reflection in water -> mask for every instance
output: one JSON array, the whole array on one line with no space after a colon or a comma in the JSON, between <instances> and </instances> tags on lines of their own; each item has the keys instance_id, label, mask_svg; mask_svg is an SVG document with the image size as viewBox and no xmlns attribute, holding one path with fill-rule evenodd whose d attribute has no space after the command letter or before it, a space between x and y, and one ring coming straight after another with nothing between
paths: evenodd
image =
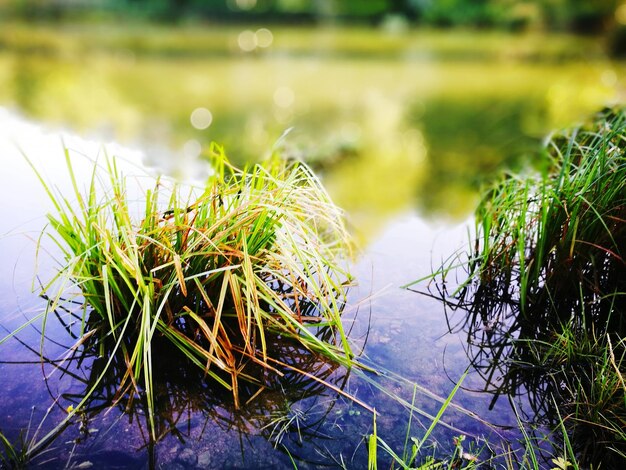
<instances>
[{"instance_id":1,"label":"reflection in water","mask_svg":"<svg viewBox=\"0 0 626 470\"><path fill-rule=\"evenodd\" d=\"M249 161L260 157L288 127L296 126L286 142L295 155L315 159L336 202L350 211L353 224L368 241L389 226L388 218L412 205L428 212L464 215L471 209L477 185L500 167L525 164L524 148L553 126L560 126L621 93L623 64L609 64L586 39L410 32L391 37L372 30L296 30L273 28L271 40L261 28L244 37L244 46L255 50L241 55L239 40L242 28L185 31L167 30L102 32L84 28L22 30L3 24L4 47L0 52L0 103L12 105L32 117L143 142L152 161L173 173L196 173L189 166L213 139L224 142L234 156ZM271 464L280 457L283 467L290 467L289 456L275 457L271 450L283 422L296 431L283 438L291 454L300 450L299 431L314 422L301 419L302 413L321 417L336 404L313 382L304 383L304 396L287 391L288 399L281 402L278 381L250 402L250 412L235 413L203 386L188 392L180 383L197 379L178 367L162 371L164 384L159 394L161 444L149 452L155 463L186 464L177 454L178 437L197 452L196 465L206 467L207 452L213 453L213 466L227 462L227 440L250 442L262 435L251 458ZM519 337L552 339L540 321L521 323L515 308L495 285L476 296L492 307L465 305L470 312L463 326L471 340L470 355L493 391L527 393L538 415L549 421L551 405L542 390L557 394L564 389L557 380L568 370L556 361L545 369L525 366L534 356ZM439 392L450 384L437 364L442 351L433 347L442 332L438 321L427 327L423 305L417 305L393 291L377 309L376 351L381 359ZM132 451L153 445L148 433L139 442L128 428L145 431L143 399L115 392L115 373L103 377L85 420L87 432L96 422L102 432L89 434L76 451L103 465L117 451L118 458L131 458ZM403 284L430 265L428 247L421 238L428 226L397 226L385 246L404 250L391 265L384 255L377 260L381 283ZM66 366L66 374L80 372L76 387L51 384L61 412L84 395L97 376L101 360L88 354L79 365L79 352ZM403 440L406 410L389 400L377 405L388 410L378 422ZM344 411L322 433L339 438L368 429L369 417L353 428L338 418L349 415ZM342 373L326 364L309 364L293 352L300 367L311 367L342 388ZM333 455L352 455L354 439ZM19 190L27 186L20 175L8 181ZM417 246L424 257L412 261L406 253ZM126 427L121 411L128 407L132 421ZM106 403L120 405L106 413L97 413ZM203 110L195 126L190 117L198 108ZM78 421L67 433L79 436ZM184 147L178 155L162 148ZM46 159L50 147L37 151ZM119 434L127 438L121 451ZM242 462L238 451L233 461ZM116 358L118 371L124 363ZM309 446L322 441L319 435Z\"/></svg>"},{"instance_id":2,"label":"reflection in water","mask_svg":"<svg viewBox=\"0 0 626 470\"><path fill-rule=\"evenodd\" d=\"M252 436L257 436L285 454L268 453L260 462L265 465L277 464L281 459L294 459L304 468L324 462L327 458L326 442L337 437L319 429L334 413L336 401L348 383L349 373L336 364L325 361L295 342L286 342L284 338L268 336L268 350L284 362L275 364L276 374L269 374L266 367L247 368L247 373L263 384L259 387L242 381L240 395L245 405L238 409L234 405L231 394L209 379L176 348L165 343L153 343L155 435L150 432L148 405L144 393L137 395L131 386L119 387L128 373L127 358L119 351L111 356L102 352L101 346L93 337L84 339L75 337L75 323L81 321L81 305L75 304L76 312L62 311L55 312L59 328L48 324L49 332L60 331L46 339L46 343L61 344L63 329L75 342L73 347L67 347L62 360L43 358L44 372L49 393L55 406L74 415L62 422L48 438L32 449L35 464L40 463L53 468L63 464L70 465L101 458L111 465L119 459L134 459L133 454L141 454L136 458L147 459L149 469L180 462L180 455L170 455L164 451L168 446L157 447L157 443L170 439L186 445L188 440L211 442L210 433L216 433L233 441L214 445L225 447L221 452L235 453L240 447L242 465L251 465L243 450L254 453L254 443L244 444ZM109 433L123 430L133 442L129 445L117 442L117 455L111 454ZM323 327L317 335L332 336L335 332ZM38 351L22 342L24 346L38 356ZM51 445L54 450L52 459L48 450ZM202 458L193 453L186 457ZM130 466L129 462L121 462L121 466ZM129 421L125 427L119 420Z\"/></svg>"},{"instance_id":3,"label":"reflection in water","mask_svg":"<svg viewBox=\"0 0 626 470\"><path fill-rule=\"evenodd\" d=\"M66 301L67 310L52 311L46 327L47 340L41 345L46 361L44 368L45 388L42 384L39 333L28 328L18 334L24 343L20 346L11 341L3 342L0 361L3 423L0 431L8 434L13 442L19 442L18 433L28 427L31 405L38 408L31 422L30 436L45 416L38 439L51 432L50 437L31 452L43 451L36 462L45 463L54 456L51 467L57 468L71 458L77 465L87 460L103 467L110 461L126 460L122 467L142 467L150 456L155 464L181 463L174 447L200 455L209 451L214 457L214 466L245 468L242 462L257 462L287 468L291 458L302 459L304 469L308 460L328 461L327 440L334 441L341 429L328 423L339 420L350 399L342 394L350 375L335 364L328 363L284 338L267 335L269 353L283 362L274 362L275 374L250 362L245 371L256 383L241 382L242 401L250 401L243 411L235 412L232 396L210 385L200 370L163 343L155 344L155 397L157 438L153 439L146 431L146 399L143 393L131 394L131 387L119 389L128 368L127 359L122 353L112 354L111 338L79 337L83 318L82 305ZM11 219L5 230L32 230L33 241L45 223L46 197L25 160L15 156L19 149L6 139L0 140L1 147L12 164L4 168L2 189L10 202L5 208ZM0 291L9 300L0 313L0 326L13 329L46 309L31 293L32 263L19 263L19 272L26 271L18 280L13 266L16 247L23 237L5 237L2 232L0 247L7 256ZM4 132L24 146L24 150L59 188L70 185L59 135L45 133L42 129L6 113ZM64 142L73 151L96 155L99 145L66 134ZM42 253L39 275L48 279L59 268ZM93 166L76 159L76 176L80 182L88 179ZM316 316L317 306L301 298L299 306L304 318ZM332 342L335 331L321 326L309 330ZM126 174L137 174L132 161L118 161ZM349 441L336 441L353 451L361 436L357 434ZM29 256L37 251L36 240L27 245ZM24 367L15 361L29 362L27 374L20 374ZM40 254L53 245L43 239ZM322 422L327 423L322 434L316 432ZM75 408L73 417L66 414L69 407ZM42 415L41 409L49 406L51 411ZM125 153L110 145L109 150ZM197 466L205 467L198 456ZM332 411L332 420L324 419ZM351 407L363 410L354 402ZM285 453L273 451L274 446ZM126 188L132 193L134 186Z\"/></svg>"},{"instance_id":4,"label":"reflection in water","mask_svg":"<svg viewBox=\"0 0 626 470\"><path fill-rule=\"evenodd\" d=\"M21 57L16 60L14 65L13 94L15 101L19 108L30 114L37 115L39 111L37 104L39 101L40 88L41 82L45 81L47 72L39 60L27 57Z\"/></svg>"},{"instance_id":5,"label":"reflection in water","mask_svg":"<svg viewBox=\"0 0 626 470\"><path fill-rule=\"evenodd\" d=\"M462 332L466 335L468 357L473 368L484 381L485 391L493 395L491 408L501 396L520 403L528 403L530 408L524 414L533 423L548 427L556 432L555 449L563 445L560 425L562 418L575 451L584 465L621 465L626 447L621 429L623 400L626 389L620 379L626 354L624 321L614 296L599 297L595 287L574 280L581 272L564 263L554 269L550 278L544 280L528 295L523 310L519 296L519 279L511 278L509 273L473 282L451 297L445 284L438 284L438 295L446 308L450 330ZM617 278L610 273L594 271L606 284L619 285L624 277L623 265ZM570 280L569 290L562 288Z\"/></svg>"},{"instance_id":6,"label":"reflection in water","mask_svg":"<svg viewBox=\"0 0 626 470\"><path fill-rule=\"evenodd\" d=\"M423 132L426 137L429 155L419 184L416 188L417 203L424 211L462 216L474 207L477 200L477 189L501 170L503 165L512 168L527 167L539 158L537 149L550 121L547 116L548 106L538 90L525 97L498 97L484 96L463 98L442 96L432 99L428 106L418 105L410 110L410 119L417 125L423 125ZM466 131L458 132L465 127Z\"/></svg>"},{"instance_id":7,"label":"reflection in water","mask_svg":"<svg viewBox=\"0 0 626 470\"><path fill-rule=\"evenodd\" d=\"M626 266L622 254L626 241L626 225L624 201L624 137L626 130L624 109L604 109L584 125L551 137L545 146L551 168L538 176L513 176L505 179L486 194L477 211L474 247L468 256L466 281L452 294L448 294L445 283L439 285L441 298L447 306L466 312L460 323L466 333L470 360L485 381L495 400L501 395L527 395L533 420L553 427L564 426L584 465L615 465L624 458L626 439L624 432L624 400L626 393L624 381L626 320L623 313L626 306Z\"/></svg>"}]
</instances>

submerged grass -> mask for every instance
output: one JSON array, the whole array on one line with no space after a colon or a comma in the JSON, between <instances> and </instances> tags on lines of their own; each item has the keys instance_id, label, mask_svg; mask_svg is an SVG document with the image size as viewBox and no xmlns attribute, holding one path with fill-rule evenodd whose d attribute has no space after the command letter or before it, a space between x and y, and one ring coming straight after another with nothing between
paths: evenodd
<instances>
[{"instance_id":1,"label":"submerged grass","mask_svg":"<svg viewBox=\"0 0 626 470\"><path fill-rule=\"evenodd\" d=\"M348 367L353 364L353 355L340 319L350 276L342 266L350 246L340 210L334 205L315 176L304 164L287 162L276 156L244 170L232 167L220 146L211 146L212 174L202 188L180 186L160 178L133 197L128 178L118 168L115 160L106 157L103 168L95 162L86 191L82 191L68 151L65 155L74 193L69 198L40 179L57 211L49 216L50 235L63 252L65 264L42 291L49 300L48 315L68 310L77 340L71 350L84 349L95 351L105 364L94 389L110 367L124 365L116 396L137 395L147 402L150 425L154 431L154 376L160 362L181 361L201 369L207 378L231 393L236 408L242 404L242 383L263 389L267 376L282 375L281 368L304 374L272 348L277 338L283 343L293 342L315 354Z\"/></svg>"},{"instance_id":2,"label":"submerged grass","mask_svg":"<svg viewBox=\"0 0 626 470\"><path fill-rule=\"evenodd\" d=\"M536 175L510 175L486 194L476 213L476 235L469 258L467 279L451 294L444 283L439 285L443 299L449 307L468 311L462 327L467 329L470 358L475 369L481 373L494 396L527 394L537 421L563 431L562 442L568 456L578 458L581 466L616 465L623 463L626 446L626 389L624 385L626 345L626 137L626 109L616 108L602 111L589 123L551 137L546 144L548 163L544 172ZM448 266L438 273L445 277L454 266Z\"/></svg>"}]
</instances>

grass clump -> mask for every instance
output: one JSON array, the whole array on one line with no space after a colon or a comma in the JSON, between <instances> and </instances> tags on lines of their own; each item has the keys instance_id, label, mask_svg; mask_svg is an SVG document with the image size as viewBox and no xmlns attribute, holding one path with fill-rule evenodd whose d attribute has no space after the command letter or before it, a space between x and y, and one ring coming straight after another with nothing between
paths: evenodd
<instances>
[{"instance_id":1,"label":"grass clump","mask_svg":"<svg viewBox=\"0 0 626 470\"><path fill-rule=\"evenodd\" d=\"M160 363L187 362L203 371L205 377L231 392L235 407L242 404L242 387L264 388L267 378L295 368L273 345L293 344L342 365L351 366L353 356L340 318L350 277L341 262L349 252L349 241L339 209L334 205L315 176L304 164L287 162L276 156L244 170L232 167L220 146L212 145L210 158L214 172L203 187L184 187L159 178L132 198L128 178L118 169L115 160L107 158L103 168L96 163L86 190L81 192L68 152L66 158L73 186L72 198L68 198L42 181L57 211L49 216L51 237L62 249L65 261L57 276L44 287L44 294L50 299L49 312L69 312L76 343L73 347L97 352L103 372L94 381L94 389L110 367L123 372L115 395L139 395L147 402L151 422L155 370Z\"/></svg>"},{"instance_id":2,"label":"grass clump","mask_svg":"<svg viewBox=\"0 0 626 470\"><path fill-rule=\"evenodd\" d=\"M461 326L467 330L470 355L474 368L482 374L495 399L502 394L527 394L536 418L566 431L563 440L571 444L582 465L615 465L624 458L626 446L626 389L624 385L626 316L626 109L616 108L602 111L586 124L550 137L546 146L548 165L543 173L527 176L511 175L486 194L476 213L476 236L468 262L469 276L451 296L443 283L442 294L448 306L468 312Z\"/></svg>"},{"instance_id":3,"label":"grass clump","mask_svg":"<svg viewBox=\"0 0 626 470\"><path fill-rule=\"evenodd\" d=\"M482 202L477 213L478 237L472 270L483 283L516 284L521 308L541 305L559 315L559 319L565 322L576 316L580 327L586 319L602 316L612 330L625 331L626 321L624 315L609 315L615 311L622 311L626 305L626 177L626 112L622 109L612 109L599 114L592 123L552 137L547 146L551 167L542 177L519 178L511 176L495 188Z\"/></svg>"}]
</instances>

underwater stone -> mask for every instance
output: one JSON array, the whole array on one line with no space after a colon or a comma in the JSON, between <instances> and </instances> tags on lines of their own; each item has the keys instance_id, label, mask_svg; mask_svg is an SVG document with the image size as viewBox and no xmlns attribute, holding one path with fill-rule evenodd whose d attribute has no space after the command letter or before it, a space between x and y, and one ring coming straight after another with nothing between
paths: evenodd
<instances>
[{"instance_id":1,"label":"underwater stone","mask_svg":"<svg viewBox=\"0 0 626 470\"><path fill-rule=\"evenodd\" d=\"M197 458L197 465L201 468L209 468L209 466L211 462L211 452L207 450L199 454Z\"/></svg>"},{"instance_id":2,"label":"underwater stone","mask_svg":"<svg viewBox=\"0 0 626 470\"><path fill-rule=\"evenodd\" d=\"M197 458L194 451L188 448L185 448L179 455L177 460L186 466L195 466L197 462Z\"/></svg>"}]
</instances>

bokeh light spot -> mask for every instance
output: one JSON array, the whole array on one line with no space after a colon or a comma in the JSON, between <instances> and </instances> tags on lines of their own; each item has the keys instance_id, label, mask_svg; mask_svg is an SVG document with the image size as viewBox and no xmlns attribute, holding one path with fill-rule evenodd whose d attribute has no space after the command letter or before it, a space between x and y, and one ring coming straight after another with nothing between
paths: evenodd
<instances>
[{"instance_id":1,"label":"bokeh light spot","mask_svg":"<svg viewBox=\"0 0 626 470\"><path fill-rule=\"evenodd\" d=\"M256 5L257 4L257 0L235 0L236 6L242 10L249 10L253 9Z\"/></svg>"},{"instance_id":2,"label":"bokeh light spot","mask_svg":"<svg viewBox=\"0 0 626 470\"><path fill-rule=\"evenodd\" d=\"M250 52L254 50L257 46L257 36L253 31L249 30L245 30L240 33L238 37L238 44L241 50L245 52Z\"/></svg>"},{"instance_id":3,"label":"bokeh light spot","mask_svg":"<svg viewBox=\"0 0 626 470\"><path fill-rule=\"evenodd\" d=\"M197 129L202 130L207 128L211 125L213 118L212 113L208 109L203 107L195 108L191 114L190 119L192 126Z\"/></svg>"},{"instance_id":4,"label":"bokeh light spot","mask_svg":"<svg viewBox=\"0 0 626 470\"><path fill-rule=\"evenodd\" d=\"M276 89L273 96L274 102L277 106L283 108L287 108L294 104L295 99L295 95L292 89L288 87L284 86Z\"/></svg>"},{"instance_id":5,"label":"bokeh light spot","mask_svg":"<svg viewBox=\"0 0 626 470\"><path fill-rule=\"evenodd\" d=\"M273 39L273 34L269 29L265 28L260 28L255 32L256 40L257 47L266 48L272 45Z\"/></svg>"}]
</instances>

